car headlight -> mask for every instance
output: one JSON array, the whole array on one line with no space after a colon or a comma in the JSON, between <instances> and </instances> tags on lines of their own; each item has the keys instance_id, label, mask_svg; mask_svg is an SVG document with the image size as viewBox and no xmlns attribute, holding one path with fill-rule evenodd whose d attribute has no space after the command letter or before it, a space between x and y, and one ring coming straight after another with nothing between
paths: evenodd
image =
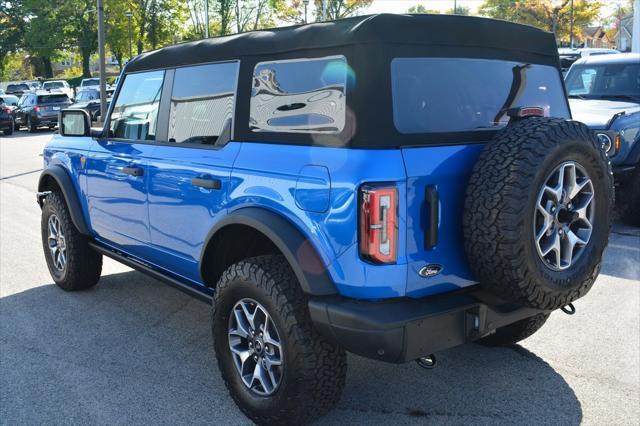
<instances>
[{"instance_id":1,"label":"car headlight","mask_svg":"<svg viewBox=\"0 0 640 426\"><path fill-rule=\"evenodd\" d=\"M603 150L608 154L609 154L613 146L613 141L611 137L608 133L597 133L597 136Z\"/></svg>"}]
</instances>

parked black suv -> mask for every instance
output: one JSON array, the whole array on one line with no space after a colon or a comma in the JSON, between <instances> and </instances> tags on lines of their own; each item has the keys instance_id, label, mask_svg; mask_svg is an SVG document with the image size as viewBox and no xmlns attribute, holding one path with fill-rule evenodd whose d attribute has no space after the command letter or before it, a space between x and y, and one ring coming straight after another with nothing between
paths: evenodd
<instances>
[{"instance_id":1,"label":"parked black suv","mask_svg":"<svg viewBox=\"0 0 640 426\"><path fill-rule=\"evenodd\" d=\"M16 128L27 127L29 132L35 132L39 126L46 126L52 129L57 125L59 111L68 107L72 104L69 98L66 94L36 93L30 93L23 95L18 104L18 107L15 112L15 118Z\"/></svg>"}]
</instances>

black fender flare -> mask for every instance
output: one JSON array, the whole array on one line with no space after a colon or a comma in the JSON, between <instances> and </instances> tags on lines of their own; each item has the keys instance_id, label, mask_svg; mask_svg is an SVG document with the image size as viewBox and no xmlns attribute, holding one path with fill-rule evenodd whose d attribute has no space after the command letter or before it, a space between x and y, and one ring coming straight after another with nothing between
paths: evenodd
<instances>
[{"instance_id":1,"label":"black fender flare","mask_svg":"<svg viewBox=\"0 0 640 426\"><path fill-rule=\"evenodd\" d=\"M90 232L85 220L79 199L70 176L63 166L57 165L52 165L47 168L41 173L38 184L38 192L41 193L48 190L47 185L48 179L53 179L57 184L63 195L73 223L80 233L89 236ZM38 202L42 208L43 202L42 197L38 196Z\"/></svg>"},{"instance_id":2,"label":"black fender flare","mask_svg":"<svg viewBox=\"0 0 640 426\"><path fill-rule=\"evenodd\" d=\"M321 258L314 247L308 240L290 221L275 213L265 209L252 207L246 207L234 211L218 222L210 231L203 246L199 261L200 274L204 277L203 272L203 259L210 242L217 232L230 225L244 225L252 228L269 238L286 258L298 280L304 293L315 296L337 295L335 286Z\"/></svg>"}]
</instances>

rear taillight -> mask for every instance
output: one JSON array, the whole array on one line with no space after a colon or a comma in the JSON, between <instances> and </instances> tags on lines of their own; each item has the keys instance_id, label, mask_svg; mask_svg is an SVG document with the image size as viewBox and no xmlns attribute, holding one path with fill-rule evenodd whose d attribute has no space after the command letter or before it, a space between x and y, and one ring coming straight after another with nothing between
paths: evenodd
<instances>
[{"instance_id":1,"label":"rear taillight","mask_svg":"<svg viewBox=\"0 0 640 426\"><path fill-rule=\"evenodd\" d=\"M39 107L41 106L35 106L34 109L35 112L39 112L41 108Z\"/></svg>"},{"instance_id":2,"label":"rear taillight","mask_svg":"<svg viewBox=\"0 0 640 426\"><path fill-rule=\"evenodd\" d=\"M367 186L362 187L360 191L360 256L366 260L376 263L394 263L397 259L397 236L398 232L397 219L397 188L388 186Z\"/></svg>"}]
</instances>

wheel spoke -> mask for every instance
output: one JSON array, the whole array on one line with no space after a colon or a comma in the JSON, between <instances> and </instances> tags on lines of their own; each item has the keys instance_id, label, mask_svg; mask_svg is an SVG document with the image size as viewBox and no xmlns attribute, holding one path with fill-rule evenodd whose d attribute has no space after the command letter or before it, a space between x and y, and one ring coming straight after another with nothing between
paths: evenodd
<instances>
[{"instance_id":1,"label":"wheel spoke","mask_svg":"<svg viewBox=\"0 0 640 426\"><path fill-rule=\"evenodd\" d=\"M229 334L245 338L249 337L249 325L247 322L246 317L243 310L234 309L233 313L235 320L236 327L229 330Z\"/></svg>"},{"instance_id":2,"label":"wheel spoke","mask_svg":"<svg viewBox=\"0 0 640 426\"><path fill-rule=\"evenodd\" d=\"M269 378L267 373L263 367L261 363L257 362L254 369L254 373L252 378L252 382L257 381L266 393L271 393L274 387Z\"/></svg>"},{"instance_id":3,"label":"wheel spoke","mask_svg":"<svg viewBox=\"0 0 640 426\"><path fill-rule=\"evenodd\" d=\"M248 303L241 303L240 306L244 314L244 316L250 327L255 330L256 328L254 323L255 313L257 308L254 308L254 310L252 314L249 310L249 308Z\"/></svg>"},{"instance_id":4,"label":"wheel spoke","mask_svg":"<svg viewBox=\"0 0 640 426\"><path fill-rule=\"evenodd\" d=\"M547 204L546 208L539 204L538 205L538 211L543 217L543 223L542 228L538 232L536 236L536 241L540 242L540 240L549 230L553 224L553 215L548 211L553 203L548 199L546 204Z\"/></svg>"}]
</instances>

